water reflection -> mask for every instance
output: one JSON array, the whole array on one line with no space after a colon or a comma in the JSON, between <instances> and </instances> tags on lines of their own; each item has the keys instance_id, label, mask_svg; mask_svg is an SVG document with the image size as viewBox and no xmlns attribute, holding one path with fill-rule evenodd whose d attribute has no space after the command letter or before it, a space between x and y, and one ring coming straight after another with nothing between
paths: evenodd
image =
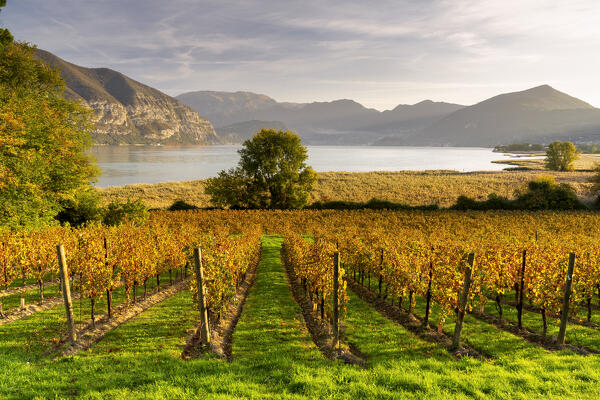
<instances>
[{"instance_id":1,"label":"water reflection","mask_svg":"<svg viewBox=\"0 0 600 400\"><path fill-rule=\"evenodd\" d=\"M150 183L202 179L216 175L220 170L227 169L236 165L239 159L237 151L241 146L95 146L89 152L95 156L102 171L102 175L96 185L100 187L117 186L136 183ZM334 146L308 146L309 156L309 164L317 171L346 171L350 172L448 169L464 172L482 170L501 170L507 166L490 162L508 157L502 154L494 153L490 149L482 148L415 147Z\"/></svg>"}]
</instances>

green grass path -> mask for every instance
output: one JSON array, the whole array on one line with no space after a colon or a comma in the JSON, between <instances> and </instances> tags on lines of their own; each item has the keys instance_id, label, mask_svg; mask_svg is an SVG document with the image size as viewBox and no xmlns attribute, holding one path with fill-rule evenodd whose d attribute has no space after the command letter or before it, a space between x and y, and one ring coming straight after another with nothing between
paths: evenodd
<instances>
[{"instance_id":1,"label":"green grass path","mask_svg":"<svg viewBox=\"0 0 600 400\"><path fill-rule=\"evenodd\" d=\"M189 291L184 291L153 307L111 332L91 349L75 356L56 360L45 354L54 328L64 325L61 309L49 310L0 328L0 399L47 398L119 399L374 399L428 399L507 398L535 399L559 398L600 399L600 357L583 357L566 351L549 352L512 335L469 317L465 322L465 336L475 346L494 356L493 360L457 359L435 344L425 342L395 323L383 317L351 292L344 324L346 340L358 347L368 358L369 369L324 359L312 342L303 322L299 307L293 300L279 256L282 239L276 236L263 236L262 241L262 259L255 284L251 290L234 335L232 363L225 362L210 354L187 362L180 358L187 331L196 326L198 316ZM417 313L423 312L418 302ZM453 329L449 321L446 329Z\"/></svg>"}]
</instances>

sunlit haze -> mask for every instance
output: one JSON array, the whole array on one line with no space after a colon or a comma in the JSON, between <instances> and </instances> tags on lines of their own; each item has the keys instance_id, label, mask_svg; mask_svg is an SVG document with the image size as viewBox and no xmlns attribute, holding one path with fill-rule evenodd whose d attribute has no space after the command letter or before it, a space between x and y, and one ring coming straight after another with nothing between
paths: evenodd
<instances>
[{"instance_id":1,"label":"sunlit haze","mask_svg":"<svg viewBox=\"0 0 600 400\"><path fill-rule=\"evenodd\" d=\"M380 110L428 99L466 104L472 104L499 93L521 90L542 84L548 84L596 106L600 106L600 4L595 0L546 0L356 1L272 1L111 0L97 1L67 0L8 0L0 24L8 27L18 40L29 41L73 63L90 67L110 67L171 95L194 90L250 91L269 95L279 101L309 102L348 98Z\"/></svg>"}]
</instances>

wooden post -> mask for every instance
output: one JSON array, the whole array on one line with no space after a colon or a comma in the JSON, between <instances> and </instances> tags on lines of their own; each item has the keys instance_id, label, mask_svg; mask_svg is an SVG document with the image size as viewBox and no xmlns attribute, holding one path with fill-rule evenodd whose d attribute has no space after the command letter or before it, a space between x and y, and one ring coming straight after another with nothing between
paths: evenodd
<instances>
[{"instance_id":1,"label":"wooden post","mask_svg":"<svg viewBox=\"0 0 600 400\"><path fill-rule=\"evenodd\" d=\"M76 334L74 325L73 310L70 289L68 272L64 247L61 243L57 247L57 252L60 276L61 278L62 289L68 326L68 334L71 344L74 344L76 340Z\"/></svg>"},{"instance_id":2,"label":"wooden post","mask_svg":"<svg viewBox=\"0 0 600 400\"><path fill-rule=\"evenodd\" d=\"M108 319L112 318L112 295L110 289L107 289L106 291L107 305L107 311Z\"/></svg>"},{"instance_id":3,"label":"wooden post","mask_svg":"<svg viewBox=\"0 0 600 400\"><path fill-rule=\"evenodd\" d=\"M432 281L433 269L433 264L431 261L430 263L429 278L428 287L426 295L426 310L424 319L422 325L425 329L426 327L427 329L430 312L431 294Z\"/></svg>"},{"instance_id":4,"label":"wooden post","mask_svg":"<svg viewBox=\"0 0 600 400\"><path fill-rule=\"evenodd\" d=\"M108 320L112 318L112 293L111 295L112 284L111 287L106 289L107 309ZM105 262L105 267L108 267L108 246L106 237L104 237ZM114 265L113 267L113 272L112 270L111 281L114 276Z\"/></svg>"},{"instance_id":5,"label":"wooden post","mask_svg":"<svg viewBox=\"0 0 600 400\"><path fill-rule=\"evenodd\" d=\"M380 297L382 293L382 282L383 276L382 278L383 266L384 251L385 250L381 249L380 260L380 267L378 285L378 292Z\"/></svg>"},{"instance_id":6,"label":"wooden post","mask_svg":"<svg viewBox=\"0 0 600 400\"><path fill-rule=\"evenodd\" d=\"M202 345L207 346L210 342L210 331L208 321L208 316L206 304L203 269L201 258L201 248L195 248L194 250L195 270L197 287L198 301L198 306L200 313L200 317L201 321L200 330L201 341Z\"/></svg>"},{"instance_id":7,"label":"wooden post","mask_svg":"<svg viewBox=\"0 0 600 400\"><path fill-rule=\"evenodd\" d=\"M333 347L335 351L339 347L339 308L339 281L339 252L334 252L333 285Z\"/></svg>"},{"instance_id":8,"label":"wooden post","mask_svg":"<svg viewBox=\"0 0 600 400\"><path fill-rule=\"evenodd\" d=\"M561 318L560 327L557 339L559 345L563 345L565 342L566 329L568 317L569 307L569 302L571 293L572 285L573 272L575 263L575 253L570 253L569 258L569 262L567 274L566 279L566 284L564 294L563 304L561 312Z\"/></svg>"},{"instance_id":9,"label":"wooden post","mask_svg":"<svg viewBox=\"0 0 600 400\"><path fill-rule=\"evenodd\" d=\"M524 280L526 264L526 250L523 250L522 261L522 265L520 277L520 282L518 290L518 297L519 299L517 305L518 328L522 330L522 314L524 298Z\"/></svg>"},{"instance_id":10,"label":"wooden post","mask_svg":"<svg viewBox=\"0 0 600 400\"><path fill-rule=\"evenodd\" d=\"M467 265L465 272L464 283L463 288L459 302L458 312L453 339L452 346L453 349L457 349L460 344L460 339L463 323L465 313L467 304L469 289L470 289L471 281L472 269L474 261L474 253L470 253L468 256Z\"/></svg>"}]
</instances>

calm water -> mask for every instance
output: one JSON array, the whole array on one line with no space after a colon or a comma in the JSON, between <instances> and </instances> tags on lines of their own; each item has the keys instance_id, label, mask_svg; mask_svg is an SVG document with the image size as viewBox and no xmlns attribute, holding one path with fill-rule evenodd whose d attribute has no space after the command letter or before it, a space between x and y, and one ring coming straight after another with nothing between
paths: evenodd
<instances>
[{"instance_id":1,"label":"calm water","mask_svg":"<svg viewBox=\"0 0 600 400\"><path fill-rule=\"evenodd\" d=\"M214 176L221 170L235 166L239 159L237 151L241 146L96 146L89 151L97 158L102 174L95 186L104 187L140 183L151 183L200 179ZM506 165L490 163L507 157L499 153L493 153L491 149L479 148L402 147L346 146L308 146L309 158L308 162L317 172L330 171L347 171L351 172L447 169L465 172L481 170L502 170Z\"/></svg>"}]
</instances>

